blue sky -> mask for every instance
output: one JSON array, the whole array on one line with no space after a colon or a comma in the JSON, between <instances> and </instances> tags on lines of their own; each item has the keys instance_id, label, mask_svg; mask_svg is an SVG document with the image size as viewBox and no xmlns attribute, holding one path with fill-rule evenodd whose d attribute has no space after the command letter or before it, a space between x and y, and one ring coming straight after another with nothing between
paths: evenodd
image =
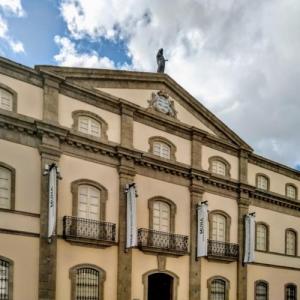
<instances>
[{"instance_id":1,"label":"blue sky","mask_svg":"<svg viewBox=\"0 0 300 300\"><path fill-rule=\"evenodd\" d=\"M156 72L156 63L155 56L158 49L163 47L167 59L166 72L255 149L256 153L300 170L300 140L299 136L300 86L300 0L238 0L184 0L24 0L0 0L0 55L31 67L40 64L45 64L97 68L109 68Z\"/></svg>"},{"instance_id":2,"label":"blue sky","mask_svg":"<svg viewBox=\"0 0 300 300\"><path fill-rule=\"evenodd\" d=\"M25 51L22 53L16 53L12 51L7 44L0 41L0 48L3 56L31 67L40 64L49 64L56 65L57 63L54 58L58 51L58 46L54 40L55 35L64 36L70 36L66 23L61 14L59 7L59 1L53 0L29 0L27 1L22 1L22 6L26 16L21 17L17 17L11 14L5 14L9 25L9 34L18 40L22 41ZM104 56L109 58L118 64L122 64L126 62L130 64L130 59L127 55L126 43L121 40L113 41L103 38L92 39L88 37L76 41L76 46L79 53L84 52L99 51Z\"/></svg>"}]
</instances>

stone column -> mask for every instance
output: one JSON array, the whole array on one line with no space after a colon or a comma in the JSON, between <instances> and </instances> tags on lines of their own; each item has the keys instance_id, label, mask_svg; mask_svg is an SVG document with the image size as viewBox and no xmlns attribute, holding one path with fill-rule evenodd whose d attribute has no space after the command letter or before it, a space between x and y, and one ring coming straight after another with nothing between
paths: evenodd
<instances>
[{"instance_id":1,"label":"stone column","mask_svg":"<svg viewBox=\"0 0 300 300\"><path fill-rule=\"evenodd\" d=\"M248 162L248 153L242 150L241 149L239 156L239 174L240 188L238 202L238 236L239 252L239 256L237 268L237 277L238 281L237 286L237 300L247 300L247 265L243 265L244 247L244 236L245 232L244 223L244 219L245 215L249 212L249 195L246 188L247 186Z\"/></svg>"},{"instance_id":2,"label":"stone column","mask_svg":"<svg viewBox=\"0 0 300 300\"><path fill-rule=\"evenodd\" d=\"M197 205L202 201L204 189L202 184L193 180L192 180L190 188L190 255L189 260L190 258L189 282L189 300L200 300L201 294L201 260L196 258L197 252L196 253L197 245Z\"/></svg>"},{"instance_id":3,"label":"stone column","mask_svg":"<svg viewBox=\"0 0 300 300\"><path fill-rule=\"evenodd\" d=\"M55 300L56 292L56 274L57 252L57 239L55 235L50 245L48 242L48 183L49 177L48 175L44 176L43 174L46 164L59 163L60 151L52 145L43 143L40 147L41 163L41 190L40 213L40 242L39 265L39 300ZM47 138L43 138L44 141Z\"/></svg>"},{"instance_id":4,"label":"stone column","mask_svg":"<svg viewBox=\"0 0 300 300\"><path fill-rule=\"evenodd\" d=\"M131 300L132 274L132 249L126 249L126 198L125 189L126 185L132 183L134 180L135 173L134 162L123 157L120 158L119 173L119 221L118 240L119 244L118 251L118 265L117 288L117 300ZM124 105L122 105L121 116L121 145L130 149L133 145L133 111L128 108Z\"/></svg>"}]
</instances>

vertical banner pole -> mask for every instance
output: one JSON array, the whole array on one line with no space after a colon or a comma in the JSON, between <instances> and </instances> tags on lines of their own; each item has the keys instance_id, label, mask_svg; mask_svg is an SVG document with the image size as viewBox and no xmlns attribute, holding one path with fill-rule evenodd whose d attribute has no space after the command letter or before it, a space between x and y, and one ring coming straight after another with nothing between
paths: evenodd
<instances>
[{"instance_id":1,"label":"vertical banner pole","mask_svg":"<svg viewBox=\"0 0 300 300\"><path fill-rule=\"evenodd\" d=\"M202 257L207 256L208 236L208 207L207 202L202 202L197 208L197 257Z\"/></svg>"}]
</instances>

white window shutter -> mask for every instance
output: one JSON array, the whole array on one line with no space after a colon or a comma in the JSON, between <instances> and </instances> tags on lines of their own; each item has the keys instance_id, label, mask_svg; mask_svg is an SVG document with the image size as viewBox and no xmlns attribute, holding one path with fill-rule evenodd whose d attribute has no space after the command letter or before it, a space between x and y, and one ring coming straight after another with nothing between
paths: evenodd
<instances>
[{"instance_id":1,"label":"white window shutter","mask_svg":"<svg viewBox=\"0 0 300 300\"><path fill-rule=\"evenodd\" d=\"M0 167L0 207L3 208L10 209L11 207L11 171L3 167Z\"/></svg>"}]
</instances>

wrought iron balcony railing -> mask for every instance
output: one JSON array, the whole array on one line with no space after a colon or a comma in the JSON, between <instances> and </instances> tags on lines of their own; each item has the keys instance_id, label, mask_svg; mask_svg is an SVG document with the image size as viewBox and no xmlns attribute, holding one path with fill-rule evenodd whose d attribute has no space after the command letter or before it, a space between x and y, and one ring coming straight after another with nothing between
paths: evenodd
<instances>
[{"instance_id":1,"label":"wrought iron balcony railing","mask_svg":"<svg viewBox=\"0 0 300 300\"><path fill-rule=\"evenodd\" d=\"M167 253L172 255L179 256L184 255L188 253L188 236L163 232L154 230L145 229L141 228L142 229L138 229L138 246L141 250L162 253Z\"/></svg>"},{"instance_id":2,"label":"wrought iron balcony railing","mask_svg":"<svg viewBox=\"0 0 300 300\"><path fill-rule=\"evenodd\" d=\"M63 235L66 240L73 242L78 242L97 245L104 246L109 246L115 244L116 240L116 225L112 223L105 222L88 219L81 218L68 216L63 217Z\"/></svg>"},{"instance_id":3,"label":"wrought iron balcony railing","mask_svg":"<svg viewBox=\"0 0 300 300\"><path fill-rule=\"evenodd\" d=\"M238 259L239 251L239 245L237 244L223 242L212 240L208 240L208 258L213 258L230 261L233 261Z\"/></svg>"}]
</instances>

